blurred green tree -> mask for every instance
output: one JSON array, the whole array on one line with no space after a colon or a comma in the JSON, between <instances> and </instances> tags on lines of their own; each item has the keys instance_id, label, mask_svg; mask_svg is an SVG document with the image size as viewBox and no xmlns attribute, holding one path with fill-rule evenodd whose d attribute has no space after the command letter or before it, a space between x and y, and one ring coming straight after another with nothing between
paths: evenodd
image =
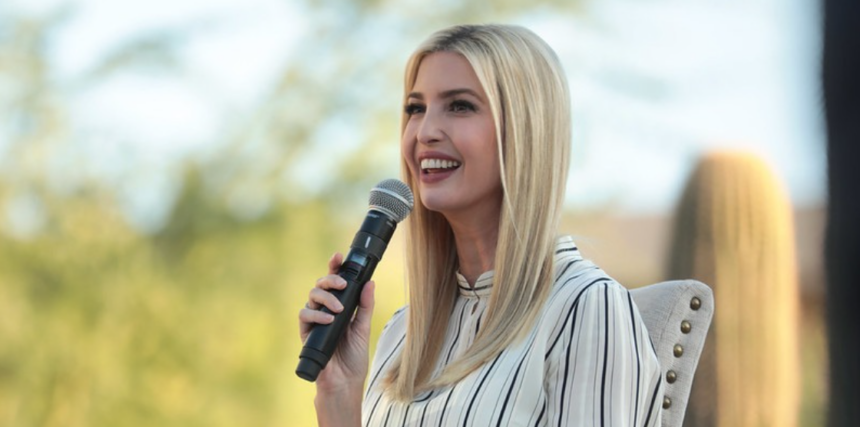
<instances>
[{"instance_id":1,"label":"blurred green tree","mask_svg":"<svg viewBox=\"0 0 860 427\"><path fill-rule=\"evenodd\" d=\"M162 426L313 425L313 386L298 379L293 372L300 347L295 316L314 280L325 272L326 261L334 249L346 251L369 189L379 179L397 174L401 72L406 57L392 57L392 52L406 52L437 28L455 23L512 19L537 7L568 12L576 10L569 2L456 2L415 12L415 5L381 0L357 2L340 0L332 2L307 1L302 8L314 26L296 54L287 60L268 97L250 111L224 124L213 150L176 160L169 173L175 173L175 196L160 226L142 231L131 222L122 202L130 179L146 179L151 170L141 167L109 180L92 171L98 153L81 147L89 136L73 126L71 95L84 93L114 75L156 68L167 76L182 69L181 45L198 27L150 32L121 42L86 71L70 80L60 78L51 70L50 50L58 29L80 6L61 6L40 17L0 8L0 385L0 425L31 426L157 425ZM375 279L380 283L374 336L404 299L398 236ZM360 129L341 150L332 151L332 141L347 129Z\"/></svg>"}]
</instances>

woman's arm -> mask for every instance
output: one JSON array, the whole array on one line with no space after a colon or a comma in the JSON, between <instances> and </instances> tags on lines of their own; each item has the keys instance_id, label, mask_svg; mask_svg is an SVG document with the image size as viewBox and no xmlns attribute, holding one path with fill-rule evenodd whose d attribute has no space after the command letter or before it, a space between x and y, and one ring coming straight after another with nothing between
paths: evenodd
<instances>
[{"instance_id":1,"label":"woman's arm","mask_svg":"<svg viewBox=\"0 0 860 427\"><path fill-rule=\"evenodd\" d=\"M326 427L353 426L357 427L361 425L361 418L362 388L356 389L343 390L339 392L321 392L318 387L318 391L314 402L317 415L318 425L321 427Z\"/></svg>"},{"instance_id":2,"label":"woman's arm","mask_svg":"<svg viewBox=\"0 0 860 427\"><path fill-rule=\"evenodd\" d=\"M319 427L357 427L361 426L361 407L364 382L368 371L370 326L374 303L375 282L369 281L363 288L355 316L340 340L337 348L326 366L320 373L316 381L317 394L315 398L315 404ZM343 288L347 283L335 274L342 263L342 254L336 253L329 262L329 275L318 280L316 285L310 292L308 305L299 312L301 341L305 342L314 324L327 324L333 322L333 316L317 310L324 306L335 312L340 312L343 308L330 291Z\"/></svg>"},{"instance_id":3,"label":"woman's arm","mask_svg":"<svg viewBox=\"0 0 860 427\"><path fill-rule=\"evenodd\" d=\"M566 310L560 343L551 354L554 375L545 379L549 425L652 426L660 426L662 414L662 377L658 360L645 327L628 291L612 280L593 283L581 292Z\"/></svg>"}]
</instances>

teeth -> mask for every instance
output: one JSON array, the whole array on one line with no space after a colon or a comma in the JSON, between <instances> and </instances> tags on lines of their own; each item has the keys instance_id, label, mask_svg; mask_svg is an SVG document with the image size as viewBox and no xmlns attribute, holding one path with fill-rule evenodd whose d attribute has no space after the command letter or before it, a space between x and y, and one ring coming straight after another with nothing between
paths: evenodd
<instances>
[{"instance_id":1,"label":"teeth","mask_svg":"<svg viewBox=\"0 0 860 427\"><path fill-rule=\"evenodd\" d=\"M456 161L437 159L423 159L421 162L421 169L446 169L458 167L460 163Z\"/></svg>"}]
</instances>

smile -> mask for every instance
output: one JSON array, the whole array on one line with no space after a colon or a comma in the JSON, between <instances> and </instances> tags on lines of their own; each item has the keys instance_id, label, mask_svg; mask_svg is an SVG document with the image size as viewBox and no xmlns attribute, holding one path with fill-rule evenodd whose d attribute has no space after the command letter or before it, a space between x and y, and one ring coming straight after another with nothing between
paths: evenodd
<instances>
[{"instance_id":1,"label":"smile","mask_svg":"<svg viewBox=\"0 0 860 427\"><path fill-rule=\"evenodd\" d=\"M460 162L455 161L451 160L437 159L432 159L429 158L421 160L420 166L423 173L434 173L452 170L457 168L460 166Z\"/></svg>"}]
</instances>

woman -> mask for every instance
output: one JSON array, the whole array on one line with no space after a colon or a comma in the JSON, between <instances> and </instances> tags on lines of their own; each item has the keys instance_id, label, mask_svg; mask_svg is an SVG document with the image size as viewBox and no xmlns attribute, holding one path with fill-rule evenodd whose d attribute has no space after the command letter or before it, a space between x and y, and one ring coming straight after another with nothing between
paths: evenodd
<instances>
[{"instance_id":1,"label":"woman","mask_svg":"<svg viewBox=\"0 0 860 427\"><path fill-rule=\"evenodd\" d=\"M661 373L650 339L628 292L593 264L582 258L570 237L557 237L568 167L570 132L569 92L559 61L549 46L532 32L518 26L454 26L433 35L414 52L407 65L401 147L403 176L416 195L415 209L407 224L407 264L410 304L396 313L382 332L369 377L367 371L369 324L374 302L372 281L365 287L357 314L333 358L317 380L316 407L320 426L556 425L655 426L660 424ZM343 258L337 253L329 262L329 275L321 278L311 292L307 308L300 311L301 335L304 341L313 323L329 323L331 316L315 310L323 306L338 312L341 306L329 291L345 285L335 273Z\"/></svg>"}]
</instances>

